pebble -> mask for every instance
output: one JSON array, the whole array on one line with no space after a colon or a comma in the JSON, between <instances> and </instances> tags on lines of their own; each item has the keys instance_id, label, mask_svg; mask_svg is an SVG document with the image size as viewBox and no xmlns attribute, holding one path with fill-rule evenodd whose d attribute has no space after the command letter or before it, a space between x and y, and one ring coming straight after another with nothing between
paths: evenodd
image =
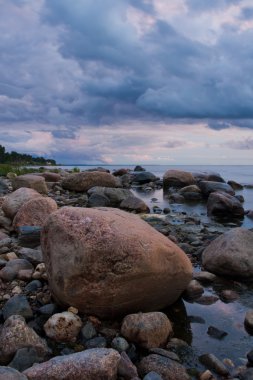
<instances>
[{"instance_id":1,"label":"pebble","mask_svg":"<svg viewBox=\"0 0 253 380\"><path fill-rule=\"evenodd\" d=\"M48 304L41 306L38 310L39 313L43 315L50 316L57 312L58 308L59 307L55 304L53 303L49 303L51 304Z\"/></svg>"},{"instance_id":2,"label":"pebble","mask_svg":"<svg viewBox=\"0 0 253 380\"><path fill-rule=\"evenodd\" d=\"M52 339L59 342L61 341L66 342L75 342L76 338L80 331L82 326L82 322L80 318L76 315L72 313L66 311L64 312L55 314L51 316L45 324L44 327L47 336Z\"/></svg>"},{"instance_id":3,"label":"pebble","mask_svg":"<svg viewBox=\"0 0 253 380\"><path fill-rule=\"evenodd\" d=\"M125 339L122 337L116 337L112 340L111 345L111 347L118 351L120 353L127 350L129 348L129 344L126 339Z\"/></svg>"},{"instance_id":4,"label":"pebble","mask_svg":"<svg viewBox=\"0 0 253 380\"><path fill-rule=\"evenodd\" d=\"M128 355L124 352L122 352L121 355L118 367L118 374L119 376L124 378L125 379L133 380L134 378L138 378L138 374L137 369L130 359Z\"/></svg>"},{"instance_id":5,"label":"pebble","mask_svg":"<svg viewBox=\"0 0 253 380\"><path fill-rule=\"evenodd\" d=\"M22 348L18 349L14 357L10 363L9 362L8 366L16 369L21 372L28 368L29 368L35 363L40 363L44 361L45 361L45 355L40 355L38 351L35 348L31 347L24 347L26 348Z\"/></svg>"},{"instance_id":6,"label":"pebble","mask_svg":"<svg viewBox=\"0 0 253 380\"><path fill-rule=\"evenodd\" d=\"M16 369L4 366L0 366L0 380L27 380L27 377L16 370Z\"/></svg>"},{"instance_id":7,"label":"pebble","mask_svg":"<svg viewBox=\"0 0 253 380\"><path fill-rule=\"evenodd\" d=\"M85 342L85 346L87 349L102 348L106 348L107 344L107 342L105 338L103 337L97 337L90 339Z\"/></svg>"},{"instance_id":8,"label":"pebble","mask_svg":"<svg viewBox=\"0 0 253 380\"><path fill-rule=\"evenodd\" d=\"M247 353L247 358L250 366L253 366L253 348L251 351Z\"/></svg>"},{"instance_id":9,"label":"pebble","mask_svg":"<svg viewBox=\"0 0 253 380\"><path fill-rule=\"evenodd\" d=\"M204 289L203 287L197 280L193 279L194 280L191 280L186 289L184 293L184 298L187 299L194 299L198 298L204 293Z\"/></svg>"},{"instance_id":10,"label":"pebble","mask_svg":"<svg viewBox=\"0 0 253 380\"><path fill-rule=\"evenodd\" d=\"M249 334L253 334L253 310L248 310L246 313L244 322L245 326L246 329Z\"/></svg>"},{"instance_id":11,"label":"pebble","mask_svg":"<svg viewBox=\"0 0 253 380\"><path fill-rule=\"evenodd\" d=\"M19 295L19 294L10 298L5 304L2 310L3 310L3 314L4 320L8 319L10 316L15 315L20 315L24 317L26 319L30 319L33 317L33 313L28 301L25 295Z\"/></svg>"},{"instance_id":12,"label":"pebble","mask_svg":"<svg viewBox=\"0 0 253 380\"><path fill-rule=\"evenodd\" d=\"M83 340L88 340L96 336L97 334L96 330L93 325L89 320L82 328L81 331L81 338L85 339Z\"/></svg>"},{"instance_id":13,"label":"pebble","mask_svg":"<svg viewBox=\"0 0 253 380\"><path fill-rule=\"evenodd\" d=\"M37 290L42 287L42 283L38 280L34 280L32 281L28 284L26 285L25 290L25 291L29 292L33 292Z\"/></svg>"}]
</instances>

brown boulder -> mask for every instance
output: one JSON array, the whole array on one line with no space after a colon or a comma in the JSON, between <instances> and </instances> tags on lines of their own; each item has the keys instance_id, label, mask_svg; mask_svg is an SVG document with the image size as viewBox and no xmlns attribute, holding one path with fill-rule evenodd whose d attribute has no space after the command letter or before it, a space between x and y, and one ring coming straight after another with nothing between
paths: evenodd
<instances>
[{"instance_id":1,"label":"brown boulder","mask_svg":"<svg viewBox=\"0 0 253 380\"><path fill-rule=\"evenodd\" d=\"M187 172L179 170L167 170L163 177L163 185L164 189L170 188L171 187L178 188L182 188L186 186L195 184L195 180L193 176L190 172Z\"/></svg>"},{"instance_id":2,"label":"brown boulder","mask_svg":"<svg viewBox=\"0 0 253 380\"><path fill-rule=\"evenodd\" d=\"M126 314L133 312L158 310L174 302L187 286L192 277L192 267L188 258L181 249L137 216L117 209L109 208L96 208L91 209L64 207L50 215L42 231L41 244L51 290L57 300L62 304L75 306L79 311L104 317Z\"/></svg>"},{"instance_id":3,"label":"brown boulder","mask_svg":"<svg viewBox=\"0 0 253 380\"><path fill-rule=\"evenodd\" d=\"M18 176L12 179L12 182L13 190L16 190L22 187L32 188L38 192L43 194L47 194L48 190L46 185L45 178L37 175L27 174L25 175Z\"/></svg>"},{"instance_id":4,"label":"brown boulder","mask_svg":"<svg viewBox=\"0 0 253 380\"><path fill-rule=\"evenodd\" d=\"M209 195L207 203L207 211L208 215L210 215L222 217L228 216L237 217L243 217L244 215L244 209L242 206L241 202L235 197L229 194L220 192L214 192Z\"/></svg>"},{"instance_id":5,"label":"brown boulder","mask_svg":"<svg viewBox=\"0 0 253 380\"><path fill-rule=\"evenodd\" d=\"M41 174L42 178L43 176L47 182L59 182L61 179L61 175L59 173L49 172L45 172Z\"/></svg>"},{"instance_id":6,"label":"brown boulder","mask_svg":"<svg viewBox=\"0 0 253 380\"><path fill-rule=\"evenodd\" d=\"M119 187L119 184L115 176L111 174L106 172L95 171L93 172L84 172L72 174L66 177L62 182L62 187L67 190L79 192L86 192L91 188L96 186L109 187Z\"/></svg>"},{"instance_id":7,"label":"brown boulder","mask_svg":"<svg viewBox=\"0 0 253 380\"><path fill-rule=\"evenodd\" d=\"M152 348L159 347L165 344L169 336L173 332L172 327L170 322L168 318L164 313L158 312L152 312L148 313L140 313L127 315L124 319L121 328L121 333L127 340L131 342L136 343L145 348Z\"/></svg>"},{"instance_id":8,"label":"brown boulder","mask_svg":"<svg viewBox=\"0 0 253 380\"><path fill-rule=\"evenodd\" d=\"M57 380L59 379L64 380L106 380L117 380L117 372L118 364L120 360L120 356L118 352L112 349L100 348L95 349L90 349L77 353L61 356L57 356L46 362L40 364L34 365L30 368L24 371L23 374L27 376L29 380L46 380L44 379Z\"/></svg>"},{"instance_id":9,"label":"brown boulder","mask_svg":"<svg viewBox=\"0 0 253 380\"><path fill-rule=\"evenodd\" d=\"M16 230L20 226L43 226L46 220L51 213L57 210L57 206L56 202L52 199L48 197L42 197L38 198L32 199L24 204L19 210L16 215L13 221L13 226Z\"/></svg>"},{"instance_id":10,"label":"brown boulder","mask_svg":"<svg viewBox=\"0 0 253 380\"><path fill-rule=\"evenodd\" d=\"M28 201L42 196L38 192L33 189L25 187L21 187L6 197L3 203L2 208L4 212L9 218L13 219L16 214L22 205Z\"/></svg>"},{"instance_id":11,"label":"brown boulder","mask_svg":"<svg viewBox=\"0 0 253 380\"><path fill-rule=\"evenodd\" d=\"M123 200L120 204L120 208L129 211L134 211L137 213L147 213L151 210L149 208L143 200L134 196L130 196Z\"/></svg>"}]
</instances>

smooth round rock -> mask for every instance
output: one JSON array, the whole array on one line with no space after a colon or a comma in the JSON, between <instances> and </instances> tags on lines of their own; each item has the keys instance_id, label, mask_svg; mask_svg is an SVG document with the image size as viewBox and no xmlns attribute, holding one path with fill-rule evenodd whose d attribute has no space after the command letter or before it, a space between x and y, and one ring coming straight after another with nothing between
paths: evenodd
<instances>
[{"instance_id":1,"label":"smooth round rock","mask_svg":"<svg viewBox=\"0 0 253 380\"><path fill-rule=\"evenodd\" d=\"M164 313L158 312L152 312L148 313L144 313L132 314L126 316L123 321L121 328L121 334L125 337L131 342L136 343L145 348L152 348L159 347L165 344L169 337L172 333L172 326L168 318Z\"/></svg>"},{"instance_id":2,"label":"smooth round rock","mask_svg":"<svg viewBox=\"0 0 253 380\"><path fill-rule=\"evenodd\" d=\"M4 320L8 319L10 316L15 315L19 315L25 318L25 319L29 319L33 317L33 313L26 296L22 295L16 295L12 297L5 303L5 304L2 310L3 310L3 314Z\"/></svg>"},{"instance_id":3,"label":"smooth round rock","mask_svg":"<svg viewBox=\"0 0 253 380\"><path fill-rule=\"evenodd\" d=\"M27 380L27 377L18 371L16 369L4 366L0 366L0 380Z\"/></svg>"},{"instance_id":4,"label":"smooth round rock","mask_svg":"<svg viewBox=\"0 0 253 380\"><path fill-rule=\"evenodd\" d=\"M170 188L171 187L178 188L182 188L191 185L195 184L195 180L193 176L190 172L186 172L184 171L171 169L171 170L166 171L163 177L163 185L164 189Z\"/></svg>"},{"instance_id":5,"label":"smooth round rock","mask_svg":"<svg viewBox=\"0 0 253 380\"><path fill-rule=\"evenodd\" d=\"M64 312L58 313L50 317L44 326L44 329L48 337L56 341L70 342L74 342L82 327L82 322L80 318L76 315L70 312Z\"/></svg>"},{"instance_id":6,"label":"smooth round rock","mask_svg":"<svg viewBox=\"0 0 253 380\"><path fill-rule=\"evenodd\" d=\"M5 197L5 199L2 205L2 208L4 212L9 218L13 219L16 214L22 205L28 201L32 199L38 198L42 195L35 190L30 188L22 187Z\"/></svg>"},{"instance_id":7,"label":"smooth round rock","mask_svg":"<svg viewBox=\"0 0 253 380\"><path fill-rule=\"evenodd\" d=\"M181 249L138 217L123 211L111 208L103 208L91 209L64 207L50 215L42 231L41 244L50 287L55 298L61 304L74 306L81 312L102 317L111 317L141 311L150 311L162 309L166 306L175 302L188 284L192 277L192 266L189 259Z\"/></svg>"},{"instance_id":8,"label":"smooth round rock","mask_svg":"<svg viewBox=\"0 0 253 380\"><path fill-rule=\"evenodd\" d=\"M62 182L62 187L67 190L79 192L85 192L95 186L112 187L119 187L118 185L119 183L116 177L111 174L104 172L97 171L91 172L84 172L72 174L66 177Z\"/></svg>"},{"instance_id":9,"label":"smooth round rock","mask_svg":"<svg viewBox=\"0 0 253 380\"><path fill-rule=\"evenodd\" d=\"M30 174L24 174L26 175L21 175L16 177L12 179L12 185L14 190L16 190L22 187L31 188L42 194L47 194L48 190L46 185L45 178L36 175Z\"/></svg>"},{"instance_id":10,"label":"smooth round rock","mask_svg":"<svg viewBox=\"0 0 253 380\"><path fill-rule=\"evenodd\" d=\"M223 234L211 242L207 248L203 251L202 260L203 267L207 270L218 275L224 275L232 277L238 277L242 280L250 280L253 275L253 232L239 226L238 228L234 228Z\"/></svg>"}]
</instances>

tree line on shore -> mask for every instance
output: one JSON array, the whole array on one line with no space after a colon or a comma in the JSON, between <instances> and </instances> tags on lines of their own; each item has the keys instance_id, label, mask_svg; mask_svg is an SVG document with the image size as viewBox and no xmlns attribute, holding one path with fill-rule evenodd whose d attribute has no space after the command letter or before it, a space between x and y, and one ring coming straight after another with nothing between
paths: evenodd
<instances>
[{"instance_id":1,"label":"tree line on shore","mask_svg":"<svg viewBox=\"0 0 253 380\"><path fill-rule=\"evenodd\" d=\"M0 163L3 164L27 165L56 165L56 161L52 159L48 159L43 157L35 157L29 154L23 154L15 152L16 151L7 152L4 146L0 145Z\"/></svg>"}]
</instances>

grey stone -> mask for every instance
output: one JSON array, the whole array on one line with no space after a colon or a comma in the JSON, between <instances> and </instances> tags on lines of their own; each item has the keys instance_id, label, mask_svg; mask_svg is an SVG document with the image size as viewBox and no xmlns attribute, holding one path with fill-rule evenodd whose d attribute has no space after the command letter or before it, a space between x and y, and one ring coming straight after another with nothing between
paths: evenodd
<instances>
[{"instance_id":1,"label":"grey stone","mask_svg":"<svg viewBox=\"0 0 253 380\"><path fill-rule=\"evenodd\" d=\"M141 184L143 184L155 181L158 179L153 173L145 171L137 173L134 173L134 182Z\"/></svg>"},{"instance_id":2,"label":"grey stone","mask_svg":"<svg viewBox=\"0 0 253 380\"><path fill-rule=\"evenodd\" d=\"M15 315L20 315L24 317L25 319L29 319L33 317L33 313L26 296L22 295L16 295L12 297L5 303L5 304L2 310L3 310L3 314L4 320L8 319L10 316Z\"/></svg>"},{"instance_id":3,"label":"grey stone","mask_svg":"<svg viewBox=\"0 0 253 380\"><path fill-rule=\"evenodd\" d=\"M122 337L115 337L112 341L111 346L120 353L127 350L129 348L129 344L128 344L127 340Z\"/></svg>"},{"instance_id":4,"label":"grey stone","mask_svg":"<svg viewBox=\"0 0 253 380\"><path fill-rule=\"evenodd\" d=\"M106 348L107 344L106 339L103 337L96 337L86 341L85 345L87 349L102 348Z\"/></svg>"},{"instance_id":5,"label":"grey stone","mask_svg":"<svg viewBox=\"0 0 253 380\"><path fill-rule=\"evenodd\" d=\"M42 262L43 262L42 254L41 250L34 249L28 248L21 248L18 253L20 258L22 259L26 259L27 260L35 266L36 266Z\"/></svg>"},{"instance_id":6,"label":"grey stone","mask_svg":"<svg viewBox=\"0 0 253 380\"><path fill-rule=\"evenodd\" d=\"M45 354L42 354L38 352L35 348L31 347L26 347L24 348L18 349L14 357L8 366L14 368L19 371L21 372L30 367L35 363L40 363L44 361L45 361Z\"/></svg>"},{"instance_id":7,"label":"grey stone","mask_svg":"<svg viewBox=\"0 0 253 380\"><path fill-rule=\"evenodd\" d=\"M82 338L86 340L88 340L94 338L97 334L96 330L92 323L89 320L82 328L80 333Z\"/></svg>"},{"instance_id":8,"label":"grey stone","mask_svg":"<svg viewBox=\"0 0 253 380\"><path fill-rule=\"evenodd\" d=\"M42 287L42 283L38 280L34 280L32 281L26 285L25 290L25 291L29 292L33 292L37 290Z\"/></svg>"},{"instance_id":9,"label":"grey stone","mask_svg":"<svg viewBox=\"0 0 253 380\"><path fill-rule=\"evenodd\" d=\"M22 374L15 369L13 368L2 366L0 366L0 380L27 380L27 377L23 374Z\"/></svg>"},{"instance_id":10,"label":"grey stone","mask_svg":"<svg viewBox=\"0 0 253 380\"><path fill-rule=\"evenodd\" d=\"M94 193L93 195L92 193L88 200L87 206L90 207L106 207L110 206L110 200L105 196L101 194Z\"/></svg>"},{"instance_id":11,"label":"grey stone","mask_svg":"<svg viewBox=\"0 0 253 380\"><path fill-rule=\"evenodd\" d=\"M163 380L163 378L156 372L152 371L150 372L146 375L144 376L143 380Z\"/></svg>"}]
</instances>

